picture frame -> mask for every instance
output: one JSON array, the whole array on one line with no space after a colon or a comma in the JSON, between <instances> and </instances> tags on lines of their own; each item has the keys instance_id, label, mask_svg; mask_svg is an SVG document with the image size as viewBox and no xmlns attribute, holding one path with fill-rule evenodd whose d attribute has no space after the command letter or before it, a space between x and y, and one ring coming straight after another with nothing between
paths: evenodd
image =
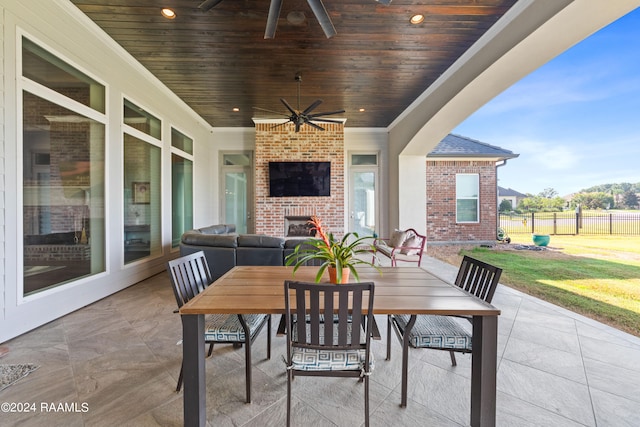
<instances>
[{"instance_id":1,"label":"picture frame","mask_svg":"<svg viewBox=\"0 0 640 427\"><path fill-rule=\"evenodd\" d=\"M150 182L133 182L133 204L150 204Z\"/></svg>"}]
</instances>

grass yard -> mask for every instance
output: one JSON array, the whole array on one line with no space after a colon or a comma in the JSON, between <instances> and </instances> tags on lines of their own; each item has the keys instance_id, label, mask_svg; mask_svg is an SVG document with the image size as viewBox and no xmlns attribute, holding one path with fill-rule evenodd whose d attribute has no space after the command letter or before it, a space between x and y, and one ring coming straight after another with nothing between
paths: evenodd
<instances>
[{"instance_id":1,"label":"grass yard","mask_svg":"<svg viewBox=\"0 0 640 427\"><path fill-rule=\"evenodd\" d=\"M635 335L640 337L640 236L552 236L548 248L542 251L520 250L514 249L518 245L532 245L530 234L511 235L512 244L497 244L492 248L457 248L454 253L445 249L429 248L428 254L458 266L463 255L468 255L503 268L501 283Z\"/></svg>"}]
</instances>

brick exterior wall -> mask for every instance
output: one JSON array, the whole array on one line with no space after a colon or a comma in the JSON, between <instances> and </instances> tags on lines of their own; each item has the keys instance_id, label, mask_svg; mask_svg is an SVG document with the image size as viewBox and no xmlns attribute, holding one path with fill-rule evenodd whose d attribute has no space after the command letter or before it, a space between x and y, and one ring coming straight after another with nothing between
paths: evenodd
<instances>
[{"instance_id":1,"label":"brick exterior wall","mask_svg":"<svg viewBox=\"0 0 640 427\"><path fill-rule=\"evenodd\" d=\"M427 243L448 242L452 243L465 242L469 243L487 241L495 241L496 237L497 205L497 186L496 167L494 161L437 161L427 160L426 166L427 174L426 178L427 198ZM456 223L456 173L479 174L480 198L480 222L471 224L467 223Z\"/></svg>"},{"instance_id":2,"label":"brick exterior wall","mask_svg":"<svg viewBox=\"0 0 640 427\"><path fill-rule=\"evenodd\" d=\"M277 236L285 236L285 216L306 216L317 215L329 231L340 237L344 234L345 203L344 196L344 124L323 123L324 131L320 131L305 125L300 128L300 132L294 132L294 126L290 124L273 128L274 124L256 123L255 161L255 191L256 233ZM331 181L330 196L322 197L269 197L268 161L331 161Z\"/></svg>"}]
</instances>

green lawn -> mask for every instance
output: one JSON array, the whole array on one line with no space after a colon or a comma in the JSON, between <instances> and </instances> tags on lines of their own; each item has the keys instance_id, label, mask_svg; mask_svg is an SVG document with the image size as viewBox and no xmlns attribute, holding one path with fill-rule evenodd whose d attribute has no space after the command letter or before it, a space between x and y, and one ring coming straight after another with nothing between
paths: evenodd
<instances>
[{"instance_id":1,"label":"green lawn","mask_svg":"<svg viewBox=\"0 0 640 427\"><path fill-rule=\"evenodd\" d=\"M606 236L551 236L550 249L543 251L513 250L500 250L485 248L477 248L461 251L462 255L466 254L503 268L501 283L520 290L552 303L582 314L640 337L640 237ZM512 244L531 244L531 234L515 235L511 234Z\"/></svg>"}]
</instances>

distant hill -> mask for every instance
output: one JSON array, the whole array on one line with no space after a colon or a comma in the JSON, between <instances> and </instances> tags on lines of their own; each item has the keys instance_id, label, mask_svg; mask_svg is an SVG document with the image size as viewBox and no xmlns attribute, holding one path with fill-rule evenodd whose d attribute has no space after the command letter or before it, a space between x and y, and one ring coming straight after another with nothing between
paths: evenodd
<instances>
[{"instance_id":1,"label":"distant hill","mask_svg":"<svg viewBox=\"0 0 640 427\"><path fill-rule=\"evenodd\" d=\"M589 188L580 190L579 193L585 193L602 192L610 194L621 194L626 192L630 190L636 193L640 193L640 183L616 183L614 184L606 184L594 186Z\"/></svg>"}]
</instances>

